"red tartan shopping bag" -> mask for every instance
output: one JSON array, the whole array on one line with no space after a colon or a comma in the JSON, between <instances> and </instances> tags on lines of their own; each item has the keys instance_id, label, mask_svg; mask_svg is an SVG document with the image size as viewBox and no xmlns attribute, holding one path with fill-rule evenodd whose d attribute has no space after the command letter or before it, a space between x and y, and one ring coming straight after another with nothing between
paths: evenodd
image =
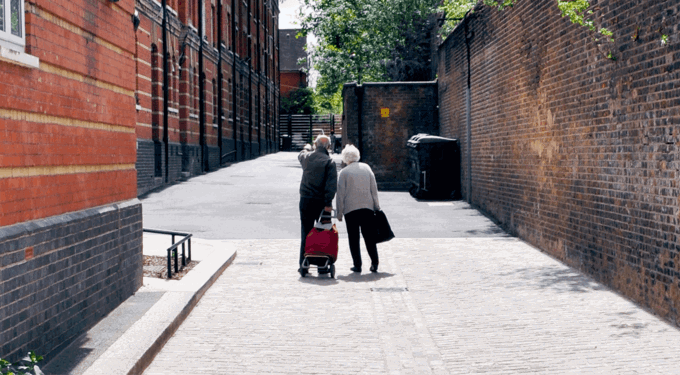
<instances>
[{"instance_id":1,"label":"red tartan shopping bag","mask_svg":"<svg viewBox=\"0 0 680 375\"><path fill-rule=\"evenodd\" d=\"M327 224L325 225L317 225L307 235L305 243L305 256L309 255L322 256L327 256L331 257L333 263L337 260L339 235L335 224Z\"/></svg>"}]
</instances>

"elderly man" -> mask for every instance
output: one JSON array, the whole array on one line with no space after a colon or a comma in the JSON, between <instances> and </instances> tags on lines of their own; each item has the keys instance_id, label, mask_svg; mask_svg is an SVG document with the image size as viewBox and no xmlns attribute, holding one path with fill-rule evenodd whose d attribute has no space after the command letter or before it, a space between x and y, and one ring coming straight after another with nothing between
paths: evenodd
<instances>
[{"instance_id":1,"label":"elderly man","mask_svg":"<svg viewBox=\"0 0 680 375\"><path fill-rule=\"evenodd\" d=\"M319 135L315 141L315 151L307 144L297 157L301 164L303 171L300 187L300 201L299 205L301 224L301 241L299 263L301 267L304 258L305 241L308 233L312 230L314 223L320 216L323 210L332 212L332 202L337 190L337 173L336 166L328 152L331 146L330 138L324 135ZM305 270L300 267L298 271L302 274Z\"/></svg>"}]
</instances>

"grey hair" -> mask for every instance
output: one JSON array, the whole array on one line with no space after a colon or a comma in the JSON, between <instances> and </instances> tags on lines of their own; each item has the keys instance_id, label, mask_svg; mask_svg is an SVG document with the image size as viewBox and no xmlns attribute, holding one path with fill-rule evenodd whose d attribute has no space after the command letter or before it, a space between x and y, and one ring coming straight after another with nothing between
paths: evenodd
<instances>
[{"instance_id":1,"label":"grey hair","mask_svg":"<svg viewBox=\"0 0 680 375\"><path fill-rule=\"evenodd\" d=\"M325 135L318 135L315 141L315 146L318 147L322 147L328 149L329 149L331 145L331 141L329 137Z\"/></svg>"},{"instance_id":2,"label":"grey hair","mask_svg":"<svg viewBox=\"0 0 680 375\"><path fill-rule=\"evenodd\" d=\"M344 164L349 164L360 160L360 153L358 149L354 146L350 144L350 145L345 146L345 147L342 152L342 160L346 163Z\"/></svg>"}]
</instances>

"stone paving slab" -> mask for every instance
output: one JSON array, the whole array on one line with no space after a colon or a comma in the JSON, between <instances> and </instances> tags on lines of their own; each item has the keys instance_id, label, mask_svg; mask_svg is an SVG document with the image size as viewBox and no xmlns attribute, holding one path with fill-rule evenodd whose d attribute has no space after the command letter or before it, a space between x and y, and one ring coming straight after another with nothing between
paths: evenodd
<instances>
[{"instance_id":1,"label":"stone paving slab","mask_svg":"<svg viewBox=\"0 0 680 375\"><path fill-rule=\"evenodd\" d=\"M43 370L46 375L89 375L100 374L113 375L136 374L141 373L190 312L209 287L233 261L236 256L236 249L223 241L209 240L194 238L192 242L192 259L201 262L180 280L169 280L145 277L141 288L132 296L48 363ZM144 255L165 255L170 241L169 236L151 235L144 233Z\"/></svg>"},{"instance_id":2,"label":"stone paving slab","mask_svg":"<svg viewBox=\"0 0 680 375\"><path fill-rule=\"evenodd\" d=\"M378 246L381 259L379 274L349 272L351 264L346 241L341 238L336 280L312 272L311 277L300 278L296 271L298 240L251 240L231 241L232 246L239 249L239 257L206 293L190 315L145 371L147 375L178 373L211 374L615 374L680 374L680 331L603 286L519 240L512 238L397 239Z\"/></svg>"}]
</instances>

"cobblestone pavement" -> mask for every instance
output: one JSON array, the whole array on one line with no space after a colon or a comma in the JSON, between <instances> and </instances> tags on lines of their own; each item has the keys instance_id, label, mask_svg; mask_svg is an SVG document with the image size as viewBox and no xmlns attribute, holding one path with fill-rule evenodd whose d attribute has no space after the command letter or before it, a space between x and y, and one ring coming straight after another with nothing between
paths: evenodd
<instances>
[{"instance_id":1,"label":"cobblestone pavement","mask_svg":"<svg viewBox=\"0 0 680 375\"><path fill-rule=\"evenodd\" d=\"M315 275L301 279L296 272L298 240L237 240L238 257L205 295L189 317L146 370L147 375L179 373L200 374L598 374L680 374L680 331L607 289L519 240L507 238L397 239L379 246L381 261L379 274L353 274L346 240L341 239L336 279Z\"/></svg>"}]
</instances>

